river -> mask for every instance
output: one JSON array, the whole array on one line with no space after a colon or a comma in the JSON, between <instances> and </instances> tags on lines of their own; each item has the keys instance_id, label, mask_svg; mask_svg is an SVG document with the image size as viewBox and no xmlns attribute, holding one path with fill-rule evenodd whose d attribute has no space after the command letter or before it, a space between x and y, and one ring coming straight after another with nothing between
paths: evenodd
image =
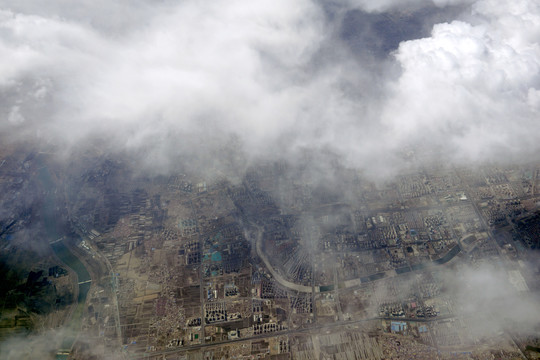
<instances>
[{"instance_id":1,"label":"river","mask_svg":"<svg viewBox=\"0 0 540 360\"><path fill-rule=\"evenodd\" d=\"M56 241L64 236L59 227L56 210L57 206L57 200L55 194L56 186L52 180L51 175L47 167L43 166L38 171L38 177L46 193L42 210L42 217L45 229L47 239L56 256L68 267L77 274L78 280L78 291L77 304L74 309L70 320L66 327L67 334L62 343L60 351L58 352L57 359L67 359L68 354L76 338L81 326L81 321L85 306L86 298L91 285L91 277L85 265L69 249L64 242L70 240L64 240Z\"/></svg>"}]
</instances>

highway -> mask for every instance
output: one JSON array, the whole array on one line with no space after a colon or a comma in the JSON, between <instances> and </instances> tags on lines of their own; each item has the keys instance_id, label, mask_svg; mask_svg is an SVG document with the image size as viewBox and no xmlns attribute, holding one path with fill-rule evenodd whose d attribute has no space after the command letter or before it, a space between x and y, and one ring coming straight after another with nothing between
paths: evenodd
<instances>
[{"instance_id":1,"label":"highway","mask_svg":"<svg viewBox=\"0 0 540 360\"><path fill-rule=\"evenodd\" d=\"M355 320L345 320L327 324L313 325L298 329L291 329L283 331L261 334L246 338L242 338L227 340L212 342L213 343L196 344L180 348L143 354L142 356L136 355L131 356L130 359L148 359L156 357L161 357L174 354L227 344L245 341L254 341L279 336L307 333L319 333L323 330L330 331L334 329L342 327L353 326L372 321L388 320L418 322L430 322L454 318L452 315L445 315L427 319L410 318L374 317Z\"/></svg>"}]
</instances>

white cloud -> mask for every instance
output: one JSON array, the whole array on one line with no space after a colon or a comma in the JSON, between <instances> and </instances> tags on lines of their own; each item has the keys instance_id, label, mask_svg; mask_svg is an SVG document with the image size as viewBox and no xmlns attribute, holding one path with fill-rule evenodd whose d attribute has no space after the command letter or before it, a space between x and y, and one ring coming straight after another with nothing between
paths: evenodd
<instances>
[{"instance_id":1,"label":"white cloud","mask_svg":"<svg viewBox=\"0 0 540 360\"><path fill-rule=\"evenodd\" d=\"M326 80L305 80L297 72L309 61L325 37L323 19L319 9L308 1L297 2L293 5L285 1L260 2L255 5L240 1L216 2L209 4L187 1L169 12L155 17L148 25L117 38L109 38L90 28L69 21L32 15L21 15L6 11L2 12L2 25L5 35L0 39L0 44L9 56L0 63L0 82L14 89L25 80L49 79L49 88L41 86L39 94L52 93L56 101L50 103L54 114L50 119L35 121L34 125L53 132L66 133L76 142L91 132L106 132L127 145L137 144L153 134L163 136L169 133L188 133L200 130L240 134L245 141L259 142L264 139L278 137L301 116L300 103L308 108L313 89Z\"/></svg>"},{"instance_id":2,"label":"white cloud","mask_svg":"<svg viewBox=\"0 0 540 360\"><path fill-rule=\"evenodd\" d=\"M495 0L487 2L480 1L474 6L477 24L473 25L462 21L435 25L431 37L402 43L395 55L404 72L393 84L390 98L384 110L383 120L399 147L408 142L425 142L429 145L437 144L447 150L454 152L458 158L491 159L503 151L516 155L523 151L530 151L529 146L538 139L536 134L540 134L540 125L531 106L534 102L534 94L540 82L540 46L529 34L536 32L540 23L538 6L529 6L527 10L536 10L532 13L517 12L513 4ZM513 25L518 23L522 24L520 30ZM487 7L498 11L484 11Z\"/></svg>"},{"instance_id":3,"label":"white cloud","mask_svg":"<svg viewBox=\"0 0 540 360\"><path fill-rule=\"evenodd\" d=\"M537 330L540 307L535 293L526 293L520 292L509 282L509 271L490 264L483 264L476 267L465 266L451 273L445 275L448 283L448 291L456 297L455 307L457 314L463 316L468 320L471 331L477 338L492 335L505 330L519 331L523 334L534 334ZM515 272L517 270L509 270Z\"/></svg>"},{"instance_id":4,"label":"white cloud","mask_svg":"<svg viewBox=\"0 0 540 360\"><path fill-rule=\"evenodd\" d=\"M146 2L132 7L121 1L100 4L101 10L90 10L84 2L73 9L63 7L57 0L51 8L45 9L31 2L11 3L10 9L0 12L0 48L5 55L0 60L0 88L4 112L0 130L13 132L13 137L35 139L36 132L52 142L78 146L90 137L99 137L118 150L144 150L152 159L165 158L172 148L211 147L234 134L240 141L240 145L253 156L279 156L299 148L329 148L351 165L386 173L396 166L396 154L410 145L441 149L454 160L493 159L503 154L514 156L538 150L540 131L536 115L538 111L540 9L533 0L522 0L510 3L498 0L478 0L463 19L434 26L431 37L403 42L395 53L394 61L401 67L401 73L389 71L384 76L387 64L366 66L352 56L330 30L335 27L317 3L307 0L292 3L283 0L252 3L237 0L206 3L187 1L176 4L166 2L153 6ZM121 13L125 8L125 28L117 29L108 19L110 13ZM24 115L25 121L14 130L15 114ZM438 1L436 5L443 7L456 2ZM397 2L387 1L384 6L394 7ZM87 9L90 21L81 16Z\"/></svg>"},{"instance_id":5,"label":"white cloud","mask_svg":"<svg viewBox=\"0 0 540 360\"><path fill-rule=\"evenodd\" d=\"M13 124L20 124L24 122L25 120L23 116L20 112L20 107L18 106L13 106L11 109L10 113L9 111L8 121Z\"/></svg>"},{"instance_id":6,"label":"white cloud","mask_svg":"<svg viewBox=\"0 0 540 360\"><path fill-rule=\"evenodd\" d=\"M141 152L143 162L168 166L179 152L203 152L204 161L224 162L222 146L232 135L238 140L238 147L253 156L276 158L303 148L327 149L341 157L346 164L377 174L388 174L395 170L399 152L411 146L443 154L439 161L497 160L535 154L540 150L540 46L540 5L534 0L476 0L469 14L455 21L436 25L429 37L402 42L392 59L401 71L391 71L389 64L365 64L348 52L332 30L340 24L333 24L316 1L265 0L254 2L235 0L164 2L88 1L68 5L60 0L44 6L34 1L8 1L0 16L0 132L9 134L11 139L46 140L63 146L80 147L97 137L110 149ZM341 2L368 11L380 11L407 6L467 4L471 1L364 1ZM330 168L316 162L320 173Z\"/></svg>"}]
</instances>

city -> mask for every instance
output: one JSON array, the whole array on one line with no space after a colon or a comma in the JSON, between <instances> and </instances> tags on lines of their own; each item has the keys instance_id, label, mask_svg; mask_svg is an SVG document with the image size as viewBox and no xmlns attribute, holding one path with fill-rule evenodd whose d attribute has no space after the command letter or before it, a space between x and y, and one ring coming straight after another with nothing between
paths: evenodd
<instances>
[{"instance_id":1,"label":"city","mask_svg":"<svg viewBox=\"0 0 540 360\"><path fill-rule=\"evenodd\" d=\"M59 176L59 168L48 167L54 183L43 189L43 202L51 193L66 221L63 236L49 242L60 260L34 264L25 287L54 288L54 293L43 299L53 311L31 320L53 329L69 320L81 326L78 335L57 352L80 358L87 356L130 358L257 357L307 359L316 357L382 359L399 357L484 359L528 357L539 342L532 331L538 323L524 324L527 315L519 314L512 308L518 300L537 305L539 266L534 267L540 227L538 221L540 165L507 167L486 166L474 172L464 168L442 168L407 174L383 185L368 182L353 171L343 169L340 178L347 182L347 199L331 188L335 185L299 182L282 163L267 163L251 169L241 183L233 184L223 179L197 179L185 174L152 178L132 178L120 161L101 160L99 166L77 179ZM7 156L0 171L4 188L13 192L33 182L48 161L45 154L22 160ZM59 255L58 243L70 250L88 271L90 278L80 282L81 271ZM10 237L26 220L3 222L2 238ZM4 318L2 328L24 327L25 317L20 313L11 319ZM497 289L491 298L476 294L479 290L491 292L492 281ZM3 251L21 255L25 251L7 246ZM69 304L83 290L86 297ZM471 274L488 277L479 283ZM475 327L489 324L490 328L480 331ZM483 319L493 315L493 323ZM118 184L117 179L132 179Z\"/></svg>"}]
</instances>

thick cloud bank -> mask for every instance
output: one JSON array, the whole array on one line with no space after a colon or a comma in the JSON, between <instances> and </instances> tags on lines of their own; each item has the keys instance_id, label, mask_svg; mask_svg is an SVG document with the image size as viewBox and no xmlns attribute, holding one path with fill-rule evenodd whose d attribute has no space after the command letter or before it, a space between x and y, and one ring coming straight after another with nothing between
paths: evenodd
<instances>
[{"instance_id":1,"label":"thick cloud bank","mask_svg":"<svg viewBox=\"0 0 540 360\"><path fill-rule=\"evenodd\" d=\"M540 48L537 42L540 37L540 4L525 1L508 2L489 0L476 3L472 9L473 24L462 21L455 21L449 24L439 24L434 27L431 37L402 43L395 56L403 68L403 75L393 84L390 99L384 110L383 120L392 130L393 136L398 139L397 144L401 144L409 139L413 141L439 142L442 138L445 147L456 152L458 157L488 159L509 152L513 154L531 154L537 147L540 124L538 117L538 88L540 80Z\"/></svg>"},{"instance_id":2,"label":"thick cloud bank","mask_svg":"<svg viewBox=\"0 0 540 360\"><path fill-rule=\"evenodd\" d=\"M408 1L409 6L433 6L462 5L465 10L460 19L434 26L430 37L402 42L397 50L378 62L357 58L337 32L343 16L328 16L321 4L311 0L246 2L242 0L206 2L102 2L67 6L58 0L45 7L34 2L8 2L0 12L0 131L11 139L50 142L70 150L99 139L108 150L145 152L147 161L167 166L174 161L174 154L215 150L231 140L251 158L285 156L306 148L335 152L348 165L378 171L394 169L404 148L449 154L445 160L497 160L521 157L539 150L540 138L538 115L540 108L540 6L533 0L504 1L500 0L462 1ZM356 7L365 11L404 11L403 2L386 1L373 8L365 1L336 2L340 15Z\"/></svg>"}]
</instances>

